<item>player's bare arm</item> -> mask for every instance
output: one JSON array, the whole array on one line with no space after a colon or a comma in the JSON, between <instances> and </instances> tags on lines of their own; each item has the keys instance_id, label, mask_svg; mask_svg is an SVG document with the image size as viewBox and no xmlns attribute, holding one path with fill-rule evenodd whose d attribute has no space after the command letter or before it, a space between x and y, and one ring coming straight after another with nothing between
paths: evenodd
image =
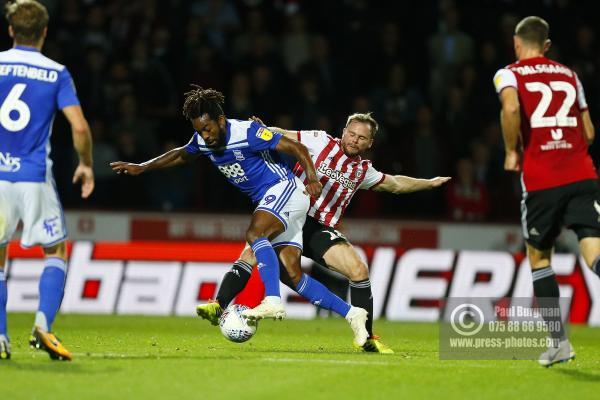
<instances>
[{"instance_id":1,"label":"player's bare arm","mask_svg":"<svg viewBox=\"0 0 600 400\"><path fill-rule=\"evenodd\" d=\"M82 107L78 105L66 106L62 111L70 124L72 133L73 145L79 156L79 163L74 173L72 183L82 182L81 198L88 198L94 190L94 181L92 151L92 144L91 133L89 125L83 114Z\"/></svg>"},{"instance_id":2,"label":"player's bare arm","mask_svg":"<svg viewBox=\"0 0 600 400\"><path fill-rule=\"evenodd\" d=\"M422 179L399 175L390 175L386 174L383 181L372 189L375 191L387 192L396 194L416 192L418 191L429 190L439 187L451 179L451 177L437 177L429 179Z\"/></svg>"},{"instance_id":3,"label":"player's bare arm","mask_svg":"<svg viewBox=\"0 0 600 400\"><path fill-rule=\"evenodd\" d=\"M306 173L308 183L306 186L307 193L314 198L318 198L321 194L322 190L322 186L317 176L314 164L306 147L302 144L296 141L290 139L285 136L283 136L276 147L276 151L285 153L294 156L298 161Z\"/></svg>"},{"instance_id":4,"label":"player's bare arm","mask_svg":"<svg viewBox=\"0 0 600 400\"><path fill-rule=\"evenodd\" d=\"M180 147L171 150L155 158L139 164L120 161L113 162L109 164L117 174L138 175L144 172L152 170L169 168L184 164L197 158L197 155L189 154L184 147Z\"/></svg>"},{"instance_id":5,"label":"player's bare arm","mask_svg":"<svg viewBox=\"0 0 600 400\"><path fill-rule=\"evenodd\" d=\"M595 129L589 112L590 111L586 110L581 112L582 123L583 127L583 131L584 137L589 146L593 143L595 136Z\"/></svg>"},{"instance_id":6,"label":"player's bare arm","mask_svg":"<svg viewBox=\"0 0 600 400\"><path fill-rule=\"evenodd\" d=\"M521 170L521 156L519 147L521 118L520 115L520 105L517 90L512 87L505 87L500 93L500 99L502 104L501 115L501 124L505 146L505 161L504 166L505 170L517 172Z\"/></svg>"},{"instance_id":7,"label":"player's bare arm","mask_svg":"<svg viewBox=\"0 0 600 400\"><path fill-rule=\"evenodd\" d=\"M277 127L273 127L271 126L267 128L274 132L279 133L291 140L297 140L297 136L298 132L296 131L288 130ZM248 119L251 120L260 124L266 126L262 120L258 117L254 116Z\"/></svg>"},{"instance_id":8,"label":"player's bare arm","mask_svg":"<svg viewBox=\"0 0 600 400\"><path fill-rule=\"evenodd\" d=\"M274 132L280 133L281 134L287 138L291 140L297 141L298 136L298 132L296 131L286 130L282 128L276 127L269 127L268 129Z\"/></svg>"}]
</instances>

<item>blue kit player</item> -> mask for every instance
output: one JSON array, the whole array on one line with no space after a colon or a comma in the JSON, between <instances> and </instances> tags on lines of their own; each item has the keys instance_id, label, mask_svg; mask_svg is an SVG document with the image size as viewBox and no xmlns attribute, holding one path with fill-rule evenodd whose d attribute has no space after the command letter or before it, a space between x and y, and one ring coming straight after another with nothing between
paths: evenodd
<instances>
[{"instance_id":1,"label":"blue kit player","mask_svg":"<svg viewBox=\"0 0 600 400\"><path fill-rule=\"evenodd\" d=\"M262 303L253 309L245 310L242 315L251 321L266 318L282 319L286 316L280 296L279 277L279 259L290 277L298 293L314 304L333 311L346 318L354 332L354 341L361 346L366 342L368 336L365 326L368 312L361 308L353 307L332 293L317 281L302 273L300 263L302 248L302 230L310 202L308 195L318 197L323 190L308 152L305 146L265 127L255 121L243 121L226 118L221 107L224 101L223 95L217 91L194 86L186 95L183 111L184 116L191 121L195 132L189 143L141 164L135 164L119 161L110 164L117 173L136 175L149 170L171 167L191 161L201 155L207 156L230 182L253 200L256 206L245 238L256 254L259 272L265 286L265 298ZM306 187L282 161L279 152L295 157L307 173Z\"/></svg>"},{"instance_id":2,"label":"blue kit player","mask_svg":"<svg viewBox=\"0 0 600 400\"><path fill-rule=\"evenodd\" d=\"M86 198L92 193L94 186L92 167L92 146L90 130L79 103L71 76L64 66L42 55L40 51L46 38L48 15L46 8L35 0L18 0L7 3L6 16L9 25L8 32L14 43L13 49L0 52L0 359L9 359L11 355L6 316L7 288L5 269L7 257L7 245L21 220L23 225L21 246L26 247L41 245L45 256L44 268L39 283L39 304L30 341L32 347L46 351L54 360L71 360L71 355L52 332L52 324L63 297L67 263L67 251L65 242L67 235L64 217L53 179L49 140L56 111L61 109L71 126L74 146L79 156L79 164L74 172L73 182L82 181L82 197Z\"/></svg>"}]
</instances>

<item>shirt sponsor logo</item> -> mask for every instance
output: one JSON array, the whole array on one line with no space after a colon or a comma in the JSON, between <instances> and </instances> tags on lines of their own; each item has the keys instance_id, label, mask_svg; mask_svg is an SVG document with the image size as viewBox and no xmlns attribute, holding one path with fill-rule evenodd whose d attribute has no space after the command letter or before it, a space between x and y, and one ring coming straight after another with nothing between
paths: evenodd
<instances>
[{"instance_id":1,"label":"shirt sponsor logo","mask_svg":"<svg viewBox=\"0 0 600 400\"><path fill-rule=\"evenodd\" d=\"M20 170L21 166L21 161L20 157L15 157L8 153L4 153L0 152L0 172L16 172Z\"/></svg>"},{"instance_id":2,"label":"shirt sponsor logo","mask_svg":"<svg viewBox=\"0 0 600 400\"><path fill-rule=\"evenodd\" d=\"M269 130L266 128L262 127L260 128L259 128L256 134L256 137L261 139L267 141L271 140L273 137L273 133Z\"/></svg>"},{"instance_id":3,"label":"shirt sponsor logo","mask_svg":"<svg viewBox=\"0 0 600 400\"><path fill-rule=\"evenodd\" d=\"M356 183L348 178L341 172L328 167L323 162L318 166L317 172L334 180L340 183L344 187L353 190L356 188Z\"/></svg>"},{"instance_id":4,"label":"shirt sponsor logo","mask_svg":"<svg viewBox=\"0 0 600 400\"><path fill-rule=\"evenodd\" d=\"M550 141L545 144L540 146L541 150L544 151L554 150L567 149L572 149L573 145L570 143L564 140L560 140L556 141Z\"/></svg>"},{"instance_id":5,"label":"shirt sponsor logo","mask_svg":"<svg viewBox=\"0 0 600 400\"><path fill-rule=\"evenodd\" d=\"M222 172L225 177L232 180L234 184L238 184L244 182L248 182L249 180L248 176L245 175L245 172L239 163L233 163L235 164L223 165L217 165L218 169Z\"/></svg>"}]
</instances>

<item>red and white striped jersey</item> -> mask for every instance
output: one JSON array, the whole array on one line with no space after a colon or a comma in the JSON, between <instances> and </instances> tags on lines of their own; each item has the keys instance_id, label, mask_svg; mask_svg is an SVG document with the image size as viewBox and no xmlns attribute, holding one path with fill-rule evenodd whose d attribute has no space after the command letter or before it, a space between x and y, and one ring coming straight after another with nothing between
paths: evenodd
<instances>
[{"instance_id":1,"label":"red and white striped jersey","mask_svg":"<svg viewBox=\"0 0 600 400\"><path fill-rule=\"evenodd\" d=\"M298 141L306 146L315 165L318 178L323 186L322 194L317 200L311 198L311 206L307 214L327 226L336 227L352 197L358 189L371 189L383 181L385 175L374 168L370 160L364 160L360 156L348 157L343 152L340 139L334 138L323 131L298 131ZM307 185L306 174L298 162L294 169L294 173Z\"/></svg>"}]
</instances>

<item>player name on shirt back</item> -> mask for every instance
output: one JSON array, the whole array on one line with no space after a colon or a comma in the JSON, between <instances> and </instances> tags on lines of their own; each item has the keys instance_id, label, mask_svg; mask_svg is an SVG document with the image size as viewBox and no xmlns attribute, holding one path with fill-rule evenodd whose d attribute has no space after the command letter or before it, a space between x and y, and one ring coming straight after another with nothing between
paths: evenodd
<instances>
[{"instance_id":1,"label":"player name on shirt back","mask_svg":"<svg viewBox=\"0 0 600 400\"><path fill-rule=\"evenodd\" d=\"M556 73L563 74L569 77L573 77L573 72L568 68L560 65L548 64L538 64L530 66L527 65L523 66L516 66L509 68L514 72L518 73L520 75L527 75L547 73Z\"/></svg>"},{"instance_id":2,"label":"player name on shirt back","mask_svg":"<svg viewBox=\"0 0 600 400\"><path fill-rule=\"evenodd\" d=\"M7 76L22 77L30 79L48 82L56 82L58 78L58 72L54 70L50 70L31 66L21 65L4 64L0 64L0 76Z\"/></svg>"}]
</instances>

